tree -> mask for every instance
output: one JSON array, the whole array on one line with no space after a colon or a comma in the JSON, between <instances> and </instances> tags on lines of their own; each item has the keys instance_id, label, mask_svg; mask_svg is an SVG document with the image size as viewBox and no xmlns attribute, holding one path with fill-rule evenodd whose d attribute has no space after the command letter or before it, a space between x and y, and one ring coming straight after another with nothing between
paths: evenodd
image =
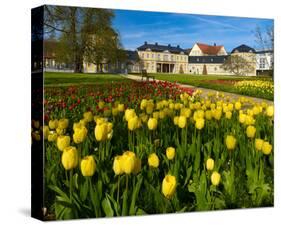
<instances>
[{"instance_id":1,"label":"tree","mask_svg":"<svg viewBox=\"0 0 281 226\"><path fill-rule=\"evenodd\" d=\"M57 60L62 62L71 63L74 65L74 72L83 72L83 61L86 60L90 63L94 63L97 64L98 68L102 68L101 65L106 60L108 61L115 57L117 49L121 47L118 35L111 26L111 22L114 17L113 10L103 9L85 8L58 6L45 6L46 11L44 20L45 30L46 33L56 33L58 37L59 43L57 50Z\"/></svg>"},{"instance_id":2,"label":"tree","mask_svg":"<svg viewBox=\"0 0 281 226\"><path fill-rule=\"evenodd\" d=\"M255 41L257 44L258 45L257 48L263 51L268 50L274 50L274 28L272 24L271 26L267 26L266 28L262 30L258 25L254 33L255 35ZM265 57L264 59L266 60L267 65L271 65L272 67L272 77L274 73L274 55L272 52L272 62L269 62L269 58Z\"/></svg>"},{"instance_id":3,"label":"tree","mask_svg":"<svg viewBox=\"0 0 281 226\"><path fill-rule=\"evenodd\" d=\"M205 64L204 63L203 70L203 75L207 75L207 68Z\"/></svg>"},{"instance_id":4,"label":"tree","mask_svg":"<svg viewBox=\"0 0 281 226\"><path fill-rule=\"evenodd\" d=\"M254 68L251 61L250 63L248 60L241 56L237 55L230 55L227 59L221 66L225 71L230 71L230 72L235 74L236 75L245 75L252 72L254 69Z\"/></svg>"}]
</instances>

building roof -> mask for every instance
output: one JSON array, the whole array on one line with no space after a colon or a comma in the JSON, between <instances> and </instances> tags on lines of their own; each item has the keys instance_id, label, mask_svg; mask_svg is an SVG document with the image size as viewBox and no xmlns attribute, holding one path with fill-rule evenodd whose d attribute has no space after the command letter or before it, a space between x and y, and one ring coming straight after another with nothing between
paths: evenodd
<instances>
[{"instance_id":1,"label":"building roof","mask_svg":"<svg viewBox=\"0 0 281 226\"><path fill-rule=\"evenodd\" d=\"M127 50L125 50L125 52L127 56L127 60L130 61L138 61L139 59L139 57L137 51Z\"/></svg>"},{"instance_id":2,"label":"building roof","mask_svg":"<svg viewBox=\"0 0 281 226\"><path fill-rule=\"evenodd\" d=\"M190 48L186 48L188 49L185 49L186 54L189 55L192 49Z\"/></svg>"},{"instance_id":3,"label":"building roof","mask_svg":"<svg viewBox=\"0 0 281 226\"><path fill-rule=\"evenodd\" d=\"M267 49L269 50L256 50L256 54L260 54L269 53L273 53L273 50Z\"/></svg>"},{"instance_id":4,"label":"building roof","mask_svg":"<svg viewBox=\"0 0 281 226\"><path fill-rule=\"evenodd\" d=\"M221 49L222 48L224 47L221 45L218 46L214 44L215 45L209 45L201 43L196 43L197 45L204 54L213 55L217 55L218 53Z\"/></svg>"},{"instance_id":5,"label":"building roof","mask_svg":"<svg viewBox=\"0 0 281 226\"><path fill-rule=\"evenodd\" d=\"M256 52L255 49L252 48L244 44L241 45L233 49L231 53L239 52L242 53L246 53L251 52L249 53L254 53Z\"/></svg>"},{"instance_id":6,"label":"building roof","mask_svg":"<svg viewBox=\"0 0 281 226\"><path fill-rule=\"evenodd\" d=\"M177 45L176 47L174 46L169 45L171 44L167 45L160 45L156 42L155 44L149 44L146 42L141 46L136 49L139 50L145 50L150 49L151 51L160 52L168 51L172 53L179 53L184 52L182 53L186 54L185 50L179 47L181 46Z\"/></svg>"},{"instance_id":7,"label":"building roof","mask_svg":"<svg viewBox=\"0 0 281 226\"><path fill-rule=\"evenodd\" d=\"M226 54L225 56L221 55L222 56L189 56L188 59L189 64L219 64L223 63L227 60L228 56Z\"/></svg>"}]
</instances>

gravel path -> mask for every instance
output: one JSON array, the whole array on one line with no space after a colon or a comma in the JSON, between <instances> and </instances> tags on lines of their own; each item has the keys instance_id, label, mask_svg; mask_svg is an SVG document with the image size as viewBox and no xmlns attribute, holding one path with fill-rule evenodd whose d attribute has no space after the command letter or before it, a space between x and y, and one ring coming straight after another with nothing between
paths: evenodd
<instances>
[{"instance_id":1,"label":"gravel path","mask_svg":"<svg viewBox=\"0 0 281 226\"><path fill-rule=\"evenodd\" d=\"M224 96L229 96L229 97L234 99L238 99L242 97L245 97L253 101L258 102L265 102L271 105L275 104L273 102L273 101L268 100L264 99L247 96L238 94L231 93L227 92L219 91L219 93L224 94ZM208 93L213 92L217 92L216 90L209 89L198 87L193 86L186 84L179 84L180 86L189 88L201 90L202 92L201 96L202 95L204 97L208 96ZM122 76L126 78L128 78L137 81L142 81L141 77L139 76L129 74L127 75L120 75ZM162 81L164 80L160 80L154 79L157 81Z\"/></svg>"}]
</instances>

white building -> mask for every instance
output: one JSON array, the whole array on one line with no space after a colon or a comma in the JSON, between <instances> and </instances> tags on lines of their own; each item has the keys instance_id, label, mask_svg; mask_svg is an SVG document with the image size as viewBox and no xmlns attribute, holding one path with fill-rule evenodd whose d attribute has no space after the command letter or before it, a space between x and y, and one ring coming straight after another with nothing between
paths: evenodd
<instances>
[{"instance_id":1,"label":"white building","mask_svg":"<svg viewBox=\"0 0 281 226\"><path fill-rule=\"evenodd\" d=\"M258 75L267 74L271 71L273 70L274 62L274 54L272 50L264 50L262 51L256 51L256 65L257 73Z\"/></svg>"}]
</instances>

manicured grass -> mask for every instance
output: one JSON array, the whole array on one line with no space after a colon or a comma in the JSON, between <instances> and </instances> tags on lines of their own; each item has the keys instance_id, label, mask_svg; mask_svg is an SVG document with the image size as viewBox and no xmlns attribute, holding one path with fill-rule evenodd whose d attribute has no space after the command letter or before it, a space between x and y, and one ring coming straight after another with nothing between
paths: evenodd
<instances>
[{"instance_id":1,"label":"manicured grass","mask_svg":"<svg viewBox=\"0 0 281 226\"><path fill-rule=\"evenodd\" d=\"M45 72L44 75L44 80L45 86L68 86L73 85L88 84L107 83L114 82L118 82L131 81L119 75L115 74L91 74L75 73L55 72Z\"/></svg>"},{"instance_id":2,"label":"manicured grass","mask_svg":"<svg viewBox=\"0 0 281 226\"><path fill-rule=\"evenodd\" d=\"M272 81L272 77L250 76L241 76L219 75L198 75L178 74L149 74L155 76L156 79L169 81L172 82L176 82L184 84L192 85L193 86L211 89L215 90L228 92L240 94L245 94L238 91L233 85L234 81L249 80L259 80ZM247 95L266 99L273 100L273 96L266 96L262 93L247 93Z\"/></svg>"}]
</instances>

